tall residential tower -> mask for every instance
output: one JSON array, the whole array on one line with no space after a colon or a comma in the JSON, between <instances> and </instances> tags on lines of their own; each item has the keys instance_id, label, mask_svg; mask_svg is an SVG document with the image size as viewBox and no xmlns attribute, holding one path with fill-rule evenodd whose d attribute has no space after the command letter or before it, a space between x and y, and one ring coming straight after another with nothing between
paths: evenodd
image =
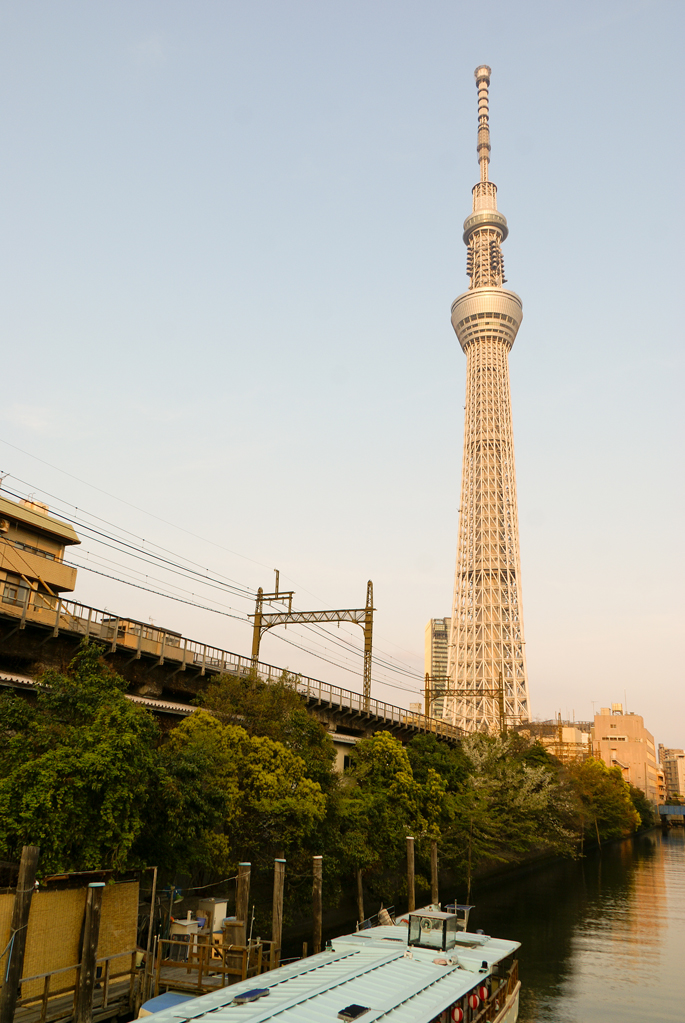
<instances>
[{"instance_id":1,"label":"tall residential tower","mask_svg":"<svg viewBox=\"0 0 685 1023\"><path fill-rule=\"evenodd\" d=\"M517 294L506 289L501 245L508 233L506 218L497 210L496 187L489 179L490 142L488 96L491 68L481 65L475 72L478 95L478 125L477 148L481 180L473 187L473 211L464 224L469 290L457 298L452 307L452 323L467 360L466 406L459 531L448 667L450 702L444 713L466 731L496 731L500 726L500 705L497 691L502 684L507 725L530 718L522 617L518 523L508 359L522 319L522 303Z\"/></svg>"}]
</instances>

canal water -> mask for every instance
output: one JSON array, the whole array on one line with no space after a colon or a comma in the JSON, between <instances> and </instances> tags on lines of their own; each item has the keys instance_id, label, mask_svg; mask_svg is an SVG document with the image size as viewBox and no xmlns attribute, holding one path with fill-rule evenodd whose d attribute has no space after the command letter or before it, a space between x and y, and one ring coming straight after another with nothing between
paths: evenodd
<instances>
[{"instance_id":1,"label":"canal water","mask_svg":"<svg viewBox=\"0 0 685 1023\"><path fill-rule=\"evenodd\" d=\"M503 879L477 893L468 929L482 928L488 934L516 939L522 943L520 955L521 1003L519 1023L685 1023L685 828L672 828L666 836L657 830L623 842L609 845L579 861L556 862L526 875Z\"/></svg>"}]
</instances>

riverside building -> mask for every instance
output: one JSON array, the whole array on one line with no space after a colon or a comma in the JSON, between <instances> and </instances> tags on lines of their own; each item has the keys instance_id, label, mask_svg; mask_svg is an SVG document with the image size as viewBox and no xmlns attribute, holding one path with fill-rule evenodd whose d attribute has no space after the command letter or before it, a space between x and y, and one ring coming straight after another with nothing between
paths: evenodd
<instances>
[{"instance_id":1,"label":"riverside building","mask_svg":"<svg viewBox=\"0 0 685 1023\"><path fill-rule=\"evenodd\" d=\"M666 793L668 797L676 796L685 797L685 753L681 750L668 750L669 755L662 760L662 766L666 788Z\"/></svg>"},{"instance_id":2,"label":"riverside building","mask_svg":"<svg viewBox=\"0 0 685 1023\"><path fill-rule=\"evenodd\" d=\"M633 713L624 713L622 704L615 703L609 708L601 708L599 713L595 715L592 733L593 749L595 756L601 759L610 767L618 766L627 782L642 790L651 802L658 803L659 788L657 770L656 752L653 735L645 728L643 717Z\"/></svg>"}]
</instances>

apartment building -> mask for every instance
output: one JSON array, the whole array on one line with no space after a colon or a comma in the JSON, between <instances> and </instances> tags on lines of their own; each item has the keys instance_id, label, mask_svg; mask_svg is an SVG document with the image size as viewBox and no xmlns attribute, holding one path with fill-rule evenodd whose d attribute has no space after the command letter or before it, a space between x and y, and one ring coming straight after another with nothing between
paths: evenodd
<instances>
[{"instance_id":1,"label":"apartment building","mask_svg":"<svg viewBox=\"0 0 685 1023\"><path fill-rule=\"evenodd\" d=\"M658 800L658 784L656 750L653 735L645 728L643 717L634 713L624 713L622 704L616 702L609 708L601 708L599 713L595 715L592 737L594 755L603 760L609 767L619 766L626 781L643 791L650 801L657 804Z\"/></svg>"}]
</instances>

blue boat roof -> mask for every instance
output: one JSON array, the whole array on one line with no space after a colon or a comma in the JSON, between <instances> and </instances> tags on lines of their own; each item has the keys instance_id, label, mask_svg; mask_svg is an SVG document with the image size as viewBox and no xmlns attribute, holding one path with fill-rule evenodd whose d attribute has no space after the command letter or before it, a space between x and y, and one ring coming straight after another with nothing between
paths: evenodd
<instances>
[{"instance_id":1,"label":"blue boat roof","mask_svg":"<svg viewBox=\"0 0 685 1023\"><path fill-rule=\"evenodd\" d=\"M459 933L457 946L444 953L426 948L408 947L406 929L391 925L376 927L334 939L329 950L261 975L206 994L147 1017L145 1023L259 1023L276 1020L280 1023L331 1023L345 1007L356 1004L367 1009L360 1018L360 1023L370 1023L382 1017L390 1023L428 1023L486 978L494 964L518 951L519 943L466 932ZM235 1004L236 996L262 988L268 993L247 1004Z\"/></svg>"}]
</instances>

